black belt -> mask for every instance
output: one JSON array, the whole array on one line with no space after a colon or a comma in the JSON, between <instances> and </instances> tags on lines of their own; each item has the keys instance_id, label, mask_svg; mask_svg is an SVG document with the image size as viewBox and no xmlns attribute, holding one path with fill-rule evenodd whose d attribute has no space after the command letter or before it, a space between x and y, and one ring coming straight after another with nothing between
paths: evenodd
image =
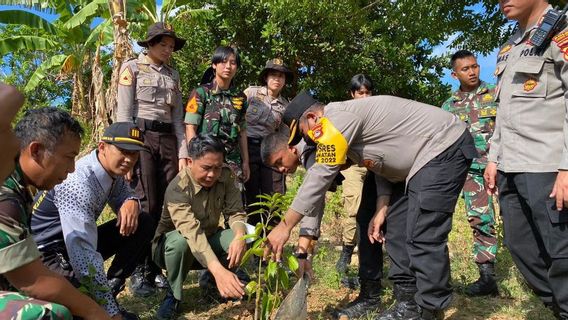
<instances>
[{"instance_id":1,"label":"black belt","mask_svg":"<svg viewBox=\"0 0 568 320\"><path fill-rule=\"evenodd\" d=\"M141 118L137 118L136 123L141 130L144 131L152 131L164 133L171 133L173 128L172 124L156 120L150 120Z\"/></svg>"},{"instance_id":2,"label":"black belt","mask_svg":"<svg viewBox=\"0 0 568 320\"><path fill-rule=\"evenodd\" d=\"M261 144L263 139L261 138L257 138L247 137L247 140L249 144L256 144L260 145Z\"/></svg>"}]
</instances>

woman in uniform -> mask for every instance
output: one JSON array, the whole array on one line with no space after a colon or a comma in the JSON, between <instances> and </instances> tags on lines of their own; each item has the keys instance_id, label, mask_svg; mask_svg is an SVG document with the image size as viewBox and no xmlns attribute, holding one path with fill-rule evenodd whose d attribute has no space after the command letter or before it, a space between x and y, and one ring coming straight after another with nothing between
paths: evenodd
<instances>
[{"instance_id":1,"label":"woman in uniform","mask_svg":"<svg viewBox=\"0 0 568 320\"><path fill-rule=\"evenodd\" d=\"M262 86L251 86L245 90L249 107L246 114L248 142L249 164L251 171L256 173L245 184L247 208L249 214L259 208L249 205L259 201L257 196L263 194L271 194L275 192L284 193L285 189L284 175L264 165L261 158L260 149L262 139L277 130L281 124L282 115L289 101L281 95L283 87L293 81L293 74L281 59L273 59L268 61L260 74L260 82ZM258 213L248 217L248 222L253 225L261 221L261 217Z\"/></svg>"},{"instance_id":2,"label":"woman in uniform","mask_svg":"<svg viewBox=\"0 0 568 320\"><path fill-rule=\"evenodd\" d=\"M221 139L225 146L226 150L225 162L231 167L236 178L236 183L240 190L243 190L244 183L248 180L250 175L247 142L247 134L245 116L248 105L245 94L234 86L233 80L240 65L240 58L236 49L231 47L221 46L216 49L211 60L211 66L205 73L200 86L193 90L186 106L185 125L186 138L188 142L198 133L210 133Z\"/></svg>"},{"instance_id":3,"label":"woman in uniform","mask_svg":"<svg viewBox=\"0 0 568 320\"><path fill-rule=\"evenodd\" d=\"M187 147L184 139L183 108L179 82L179 73L168 64L173 52L181 49L185 45L185 40L177 37L172 27L159 21L149 27L146 39L137 43L146 49L137 59L133 59L123 64L119 80L117 121L135 122L144 134L144 142L150 152L141 152L131 183L141 201L142 209L153 216L156 227L160 218L165 190L169 183L186 164L187 158ZM148 296L155 292L155 279L160 287L168 284L158 268L150 260L150 244L148 243L148 257L137 268L131 279L131 290L135 295Z\"/></svg>"}]
</instances>

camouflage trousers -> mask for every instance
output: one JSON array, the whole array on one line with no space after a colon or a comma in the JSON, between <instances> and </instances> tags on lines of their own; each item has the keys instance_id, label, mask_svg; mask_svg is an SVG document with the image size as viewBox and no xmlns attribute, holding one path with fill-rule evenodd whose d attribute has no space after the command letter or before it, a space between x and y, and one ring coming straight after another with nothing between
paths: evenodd
<instances>
[{"instance_id":1,"label":"camouflage trousers","mask_svg":"<svg viewBox=\"0 0 568 320\"><path fill-rule=\"evenodd\" d=\"M492 197L487 195L484 185L482 173L475 173L469 172L463 190L464 199L467 217L468 221L473 232L474 243L473 252L475 258L475 262L479 264L488 263L494 263L497 250L497 242L495 226L495 211Z\"/></svg>"},{"instance_id":2,"label":"camouflage trousers","mask_svg":"<svg viewBox=\"0 0 568 320\"><path fill-rule=\"evenodd\" d=\"M0 319L5 320L34 320L38 319L45 320L59 320L63 319L68 320L74 319L71 313L66 307L58 304L35 299L22 295L16 292L0 291Z\"/></svg>"}]
</instances>

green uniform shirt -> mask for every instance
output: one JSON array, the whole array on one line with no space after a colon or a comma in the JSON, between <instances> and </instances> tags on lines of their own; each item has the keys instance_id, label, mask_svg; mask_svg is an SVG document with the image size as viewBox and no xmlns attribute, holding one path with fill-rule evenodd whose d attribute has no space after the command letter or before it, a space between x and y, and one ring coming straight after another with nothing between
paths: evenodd
<instances>
[{"instance_id":1,"label":"green uniform shirt","mask_svg":"<svg viewBox=\"0 0 568 320\"><path fill-rule=\"evenodd\" d=\"M236 231L245 231L246 214L243 208L241 193L235 186L231 170L225 166L218 181L210 188L204 188L195 181L191 175L189 169L183 170L171 181L166 191L163 210L153 242L155 246L163 234L176 230L185 238L192 253L202 266L206 267L211 261L218 260L210 245L207 238L219 231L219 223L221 214L228 218L229 226Z\"/></svg>"},{"instance_id":2,"label":"green uniform shirt","mask_svg":"<svg viewBox=\"0 0 568 320\"><path fill-rule=\"evenodd\" d=\"M475 159L472 163L471 168L475 170L483 170L487 163L487 155L489 148L489 140L493 133L497 111L497 104L495 101L495 85L482 82L476 91L468 92L457 91L442 105L442 109L453 113L459 116L462 121L466 122L471 133L474 139L475 145L480 157Z\"/></svg>"},{"instance_id":3,"label":"green uniform shirt","mask_svg":"<svg viewBox=\"0 0 568 320\"><path fill-rule=\"evenodd\" d=\"M31 192L24 182L23 173L18 165L14 172L6 179L4 184L0 189L0 274L11 271L29 263L39 258L40 254L34 241L30 234L29 223L31 210L31 206L33 199ZM7 282L3 276L0 280L0 290L8 290L7 286Z\"/></svg>"}]
</instances>

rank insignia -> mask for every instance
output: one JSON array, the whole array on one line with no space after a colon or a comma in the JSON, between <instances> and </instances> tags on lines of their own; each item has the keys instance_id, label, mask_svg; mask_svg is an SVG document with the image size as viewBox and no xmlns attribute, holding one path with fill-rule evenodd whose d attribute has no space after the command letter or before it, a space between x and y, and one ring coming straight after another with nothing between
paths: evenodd
<instances>
[{"instance_id":1,"label":"rank insignia","mask_svg":"<svg viewBox=\"0 0 568 320\"><path fill-rule=\"evenodd\" d=\"M512 49L512 45L510 44L508 44L502 48L499 52L499 55L502 55L508 52Z\"/></svg>"},{"instance_id":2,"label":"rank insignia","mask_svg":"<svg viewBox=\"0 0 568 320\"><path fill-rule=\"evenodd\" d=\"M493 96L490 94L486 94L482 97L482 101L486 103L489 102L493 101Z\"/></svg>"},{"instance_id":3,"label":"rank insignia","mask_svg":"<svg viewBox=\"0 0 568 320\"><path fill-rule=\"evenodd\" d=\"M538 83L536 80L531 78L531 79L526 80L523 87L524 91L527 92L533 91L536 87Z\"/></svg>"},{"instance_id":4,"label":"rank insignia","mask_svg":"<svg viewBox=\"0 0 568 320\"><path fill-rule=\"evenodd\" d=\"M131 128L130 130L130 134L129 134L131 138L138 139L140 139L140 132L138 128Z\"/></svg>"},{"instance_id":5,"label":"rank insignia","mask_svg":"<svg viewBox=\"0 0 568 320\"><path fill-rule=\"evenodd\" d=\"M121 73L119 77L119 83L120 85L131 86L132 84L133 77L130 67L126 67Z\"/></svg>"},{"instance_id":6,"label":"rank insignia","mask_svg":"<svg viewBox=\"0 0 568 320\"><path fill-rule=\"evenodd\" d=\"M241 110L243 105L243 98L239 97L240 98L233 98L231 101L233 105L233 107L237 110Z\"/></svg>"},{"instance_id":7,"label":"rank insignia","mask_svg":"<svg viewBox=\"0 0 568 320\"><path fill-rule=\"evenodd\" d=\"M146 78L144 79L143 80L143 84L151 84L152 81L150 79Z\"/></svg>"},{"instance_id":8,"label":"rank insignia","mask_svg":"<svg viewBox=\"0 0 568 320\"><path fill-rule=\"evenodd\" d=\"M198 105L197 100L195 96L193 96L187 104L186 107L186 112L189 113L196 113L198 110Z\"/></svg>"}]
</instances>

